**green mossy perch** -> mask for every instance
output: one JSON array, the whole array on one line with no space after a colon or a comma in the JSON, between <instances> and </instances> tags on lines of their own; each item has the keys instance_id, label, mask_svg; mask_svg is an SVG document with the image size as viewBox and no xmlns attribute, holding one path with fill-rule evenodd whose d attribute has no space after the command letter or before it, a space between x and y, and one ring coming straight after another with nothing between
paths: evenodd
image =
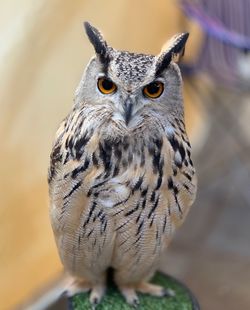
<instances>
[{"instance_id":1,"label":"green mossy perch","mask_svg":"<svg viewBox=\"0 0 250 310\"><path fill-rule=\"evenodd\" d=\"M199 310L199 306L196 300L193 296L191 292L182 284L173 278L169 276L165 275L161 273L157 273L153 279L151 283L159 284L167 288L170 288L175 291L176 295L173 297L166 297L160 298L154 297L147 295L138 293L140 304L137 309L154 310ZM105 296L101 302L96 308L96 310L134 310L135 308L125 303L124 299L114 285L110 285ZM75 295L70 301L70 308L73 310L85 310L92 309L89 300L89 293Z\"/></svg>"}]
</instances>

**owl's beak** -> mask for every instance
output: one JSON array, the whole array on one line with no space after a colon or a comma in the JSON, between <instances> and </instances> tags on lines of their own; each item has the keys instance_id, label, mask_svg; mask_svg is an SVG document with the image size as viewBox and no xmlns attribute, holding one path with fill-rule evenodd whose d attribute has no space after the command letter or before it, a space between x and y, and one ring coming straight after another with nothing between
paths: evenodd
<instances>
[{"instance_id":1,"label":"owl's beak","mask_svg":"<svg viewBox=\"0 0 250 310\"><path fill-rule=\"evenodd\" d=\"M123 105L124 117L126 125L128 125L128 124L130 120L131 119L133 106L133 102L130 97L127 97L125 100Z\"/></svg>"}]
</instances>

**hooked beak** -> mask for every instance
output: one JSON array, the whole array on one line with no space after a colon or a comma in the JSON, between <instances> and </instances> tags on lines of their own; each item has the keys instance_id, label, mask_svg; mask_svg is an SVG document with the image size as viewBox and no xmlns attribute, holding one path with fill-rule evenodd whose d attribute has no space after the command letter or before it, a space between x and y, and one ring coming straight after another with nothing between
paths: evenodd
<instances>
[{"instance_id":1,"label":"hooked beak","mask_svg":"<svg viewBox=\"0 0 250 310\"><path fill-rule=\"evenodd\" d=\"M132 115L133 103L130 97L127 97L126 100L125 100L123 105L124 117L126 125L128 125L128 124L130 120Z\"/></svg>"}]
</instances>

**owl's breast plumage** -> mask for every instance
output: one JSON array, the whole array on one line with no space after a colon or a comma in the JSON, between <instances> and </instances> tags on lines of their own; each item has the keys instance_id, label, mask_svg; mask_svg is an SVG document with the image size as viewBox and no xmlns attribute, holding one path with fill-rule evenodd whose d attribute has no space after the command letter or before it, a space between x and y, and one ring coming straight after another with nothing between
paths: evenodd
<instances>
[{"instance_id":1,"label":"owl's breast plumage","mask_svg":"<svg viewBox=\"0 0 250 310\"><path fill-rule=\"evenodd\" d=\"M164 246L171 237L174 230L184 219L195 196L196 186L194 171L190 157L189 143L181 138L181 131L176 131L177 135L166 131L161 123L153 129L144 127L136 130L129 130L119 123L105 121L105 117L93 113L89 110L83 123L81 111L72 115L61 127L54 149L54 160L52 151L51 182L50 186L52 211L52 222L58 244L61 249L61 257L65 264L70 261L71 266L77 260L90 261L98 267L98 260L109 264L113 264L115 268L120 264L135 264L151 255L152 259L147 259L148 264L152 264L155 257L158 257ZM106 119L111 117L108 111L104 112Z\"/></svg>"}]
</instances>

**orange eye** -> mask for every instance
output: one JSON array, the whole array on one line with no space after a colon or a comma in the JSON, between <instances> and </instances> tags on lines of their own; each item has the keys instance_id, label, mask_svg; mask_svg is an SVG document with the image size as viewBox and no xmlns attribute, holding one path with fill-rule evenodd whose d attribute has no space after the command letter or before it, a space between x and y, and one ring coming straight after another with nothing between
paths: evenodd
<instances>
[{"instance_id":1,"label":"orange eye","mask_svg":"<svg viewBox=\"0 0 250 310\"><path fill-rule=\"evenodd\" d=\"M117 88L117 86L109 79L105 77L100 77L102 78L99 78L97 83L98 87L98 89L99 89L101 93L106 94L110 94L115 92Z\"/></svg>"},{"instance_id":2,"label":"orange eye","mask_svg":"<svg viewBox=\"0 0 250 310\"><path fill-rule=\"evenodd\" d=\"M162 93L164 89L164 84L158 81L154 81L156 82L153 82L144 87L143 92L144 95L149 98L153 98L154 99L159 97Z\"/></svg>"}]
</instances>

